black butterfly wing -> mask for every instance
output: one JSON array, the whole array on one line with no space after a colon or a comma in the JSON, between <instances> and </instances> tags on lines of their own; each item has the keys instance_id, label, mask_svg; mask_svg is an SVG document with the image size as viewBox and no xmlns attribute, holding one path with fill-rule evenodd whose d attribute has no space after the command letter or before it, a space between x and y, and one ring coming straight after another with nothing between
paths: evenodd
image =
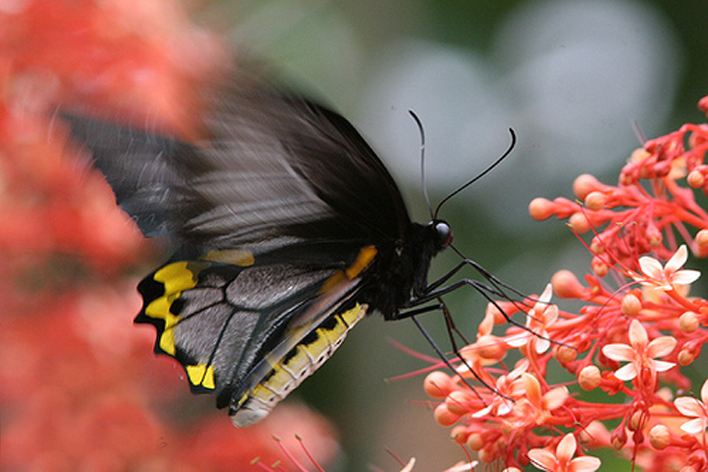
<instances>
[{"instance_id":1,"label":"black butterfly wing","mask_svg":"<svg viewBox=\"0 0 708 472\"><path fill-rule=\"evenodd\" d=\"M139 284L145 303L136 321L154 324L158 332L155 350L175 357L185 368L192 390L216 394L219 407L229 404L239 426L255 422L326 359L340 343L347 331L369 308L358 297L382 247L392 248L411 224L397 186L379 159L349 123L330 110L267 85L255 86L233 81L209 93L204 122L206 139L191 144L155 133L148 124L124 126L68 115L75 136L93 150L96 166L103 171L116 194L117 201L134 218L145 236L170 236L180 245L179 255Z\"/></svg>"},{"instance_id":2,"label":"black butterfly wing","mask_svg":"<svg viewBox=\"0 0 708 472\"><path fill-rule=\"evenodd\" d=\"M103 171L116 193L118 202L136 221L146 236L170 235L191 246L206 249L224 249L269 242L270 247L289 244L293 240L328 239L374 243L401 239L410 221L398 188L383 164L354 128L341 116L321 106L263 83L256 85L250 80L234 80L207 88L204 117L205 139L189 144L154 133L151 123L131 123L125 127L68 115L74 135L93 150L96 167Z\"/></svg>"},{"instance_id":3,"label":"black butterfly wing","mask_svg":"<svg viewBox=\"0 0 708 472\"><path fill-rule=\"evenodd\" d=\"M286 262L251 264L246 261L241 265L201 260L168 263L143 280L139 286L145 305L135 321L153 324L157 329L156 351L175 357L184 367L193 393L213 393L217 398L217 407L229 406L236 425L246 426L266 416L272 408L335 351L348 331L366 312L367 307L352 301L360 282L358 277L348 278L345 272L331 267L304 267Z\"/></svg>"},{"instance_id":4,"label":"black butterfly wing","mask_svg":"<svg viewBox=\"0 0 708 472\"><path fill-rule=\"evenodd\" d=\"M62 113L62 118L70 124L72 136L77 141L84 144L91 150L94 166L103 172L112 188L118 204L135 220L145 237L166 237L177 236L179 220L174 215L185 202L185 194L179 190L185 185L184 176L179 175L174 163L176 155L190 151L188 146L172 138L154 133L150 124L133 122L128 125L122 125L108 117L102 120L94 119L78 114Z\"/></svg>"}]
</instances>

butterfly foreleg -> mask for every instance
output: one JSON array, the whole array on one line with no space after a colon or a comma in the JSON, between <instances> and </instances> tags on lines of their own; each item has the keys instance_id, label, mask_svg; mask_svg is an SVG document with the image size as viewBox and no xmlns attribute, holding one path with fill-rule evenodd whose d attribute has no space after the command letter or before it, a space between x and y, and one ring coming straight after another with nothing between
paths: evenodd
<instances>
[{"instance_id":1,"label":"butterfly foreleg","mask_svg":"<svg viewBox=\"0 0 708 472\"><path fill-rule=\"evenodd\" d=\"M480 264L472 259L466 258L444 275L428 285L428 290L431 291L437 289L449 280L449 279L463 268L469 266L473 268L485 278L502 298L509 300L511 298L503 292L507 290L516 295L522 298L526 298L524 294L518 290L504 282L495 276Z\"/></svg>"},{"instance_id":2,"label":"butterfly foreleg","mask_svg":"<svg viewBox=\"0 0 708 472\"><path fill-rule=\"evenodd\" d=\"M524 301L520 301L512 299L502 290L496 284L488 285L473 279L462 279L452 284L430 290L423 295L410 300L409 306L418 306L436 300L441 301L441 297L466 286L471 286L496 308L509 323L520 328L541 339L543 339L555 344L563 344L553 340L536 332L525 324L513 319L505 310L494 297L501 298L523 307L525 312L532 308ZM407 312L403 312L399 315L406 318Z\"/></svg>"}]
</instances>

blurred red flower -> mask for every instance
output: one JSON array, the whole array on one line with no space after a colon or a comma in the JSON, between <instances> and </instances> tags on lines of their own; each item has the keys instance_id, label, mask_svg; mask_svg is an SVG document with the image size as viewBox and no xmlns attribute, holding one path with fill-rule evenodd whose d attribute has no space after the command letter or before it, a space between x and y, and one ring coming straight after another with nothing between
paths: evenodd
<instances>
[{"instance_id":1,"label":"blurred red flower","mask_svg":"<svg viewBox=\"0 0 708 472\"><path fill-rule=\"evenodd\" d=\"M566 220L577 235L591 232L592 240L586 244L593 257L583 285L569 270L558 270L542 295L517 302L506 300L489 306L475 343L461 349L457 377L434 371L426 378L425 391L436 401L435 418L442 426L451 426L454 440L477 452L481 462L499 462L510 472L529 465L545 470L597 470L601 461L589 455L599 448L612 448L643 470L652 472L708 470L705 397L681 395L691 389L688 366L694 363L708 341L708 298L688 291L701 274L689 266L689 250L698 257L708 256L708 214L703 201L696 198L697 189L708 195L708 165L704 164L708 147L708 124L687 124L674 132L650 141L634 152L620 173L618 185L605 185L589 174L577 178L572 186L577 200L536 198L529 205L531 216L540 221L554 216ZM508 316L518 314L527 317L526 329L506 323L501 310ZM476 378L498 387L496 392L481 388L476 396L469 386ZM563 298L576 301L580 309L567 311L561 308ZM514 367L501 361L506 357L517 359ZM699 102L699 109L706 111L706 97Z\"/></svg>"},{"instance_id":2,"label":"blurred red flower","mask_svg":"<svg viewBox=\"0 0 708 472\"><path fill-rule=\"evenodd\" d=\"M193 86L223 55L221 44L211 35L193 25L179 2L172 0L140 1L118 0L37 0L6 3L0 13L0 248L5 278L0 287L0 411L2 451L1 470L83 471L172 470L192 471L255 470L250 463L256 457L270 464L283 456L272 433L292 442L296 433L307 438L308 449L324 464L338 452L330 425L303 407L283 406L259 426L243 430L235 429L225 414L208 409L214 418L180 413L179 402L188 395L181 368L170 359L152 356L153 332L131 324L141 302L134 287L137 281L131 273L147 255L149 247L129 218L117 207L110 188L98 173L90 169L81 150L69 141L67 128L52 114L57 106L89 108L101 112L149 116L160 126L188 136L192 129ZM294 442L290 449L295 456L304 456Z\"/></svg>"}]
</instances>

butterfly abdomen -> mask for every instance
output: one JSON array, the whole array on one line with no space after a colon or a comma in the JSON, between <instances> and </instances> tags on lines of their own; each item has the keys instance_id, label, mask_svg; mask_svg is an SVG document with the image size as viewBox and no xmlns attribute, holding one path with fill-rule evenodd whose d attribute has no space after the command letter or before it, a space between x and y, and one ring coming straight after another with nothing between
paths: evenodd
<instances>
[{"instance_id":1,"label":"butterfly abdomen","mask_svg":"<svg viewBox=\"0 0 708 472\"><path fill-rule=\"evenodd\" d=\"M271 369L254 387L244 390L240 397L235 397L229 412L235 425L241 427L253 424L261 420L283 399L326 361L342 343L348 332L366 314L367 306L356 303L354 307L329 317L305 337L280 360L273 362L267 355L264 360Z\"/></svg>"}]
</instances>

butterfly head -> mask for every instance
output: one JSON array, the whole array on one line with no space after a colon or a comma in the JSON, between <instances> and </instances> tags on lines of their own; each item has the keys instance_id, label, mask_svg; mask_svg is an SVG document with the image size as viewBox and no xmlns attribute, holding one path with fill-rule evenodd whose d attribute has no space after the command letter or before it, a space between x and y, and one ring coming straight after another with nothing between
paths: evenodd
<instances>
[{"instance_id":1,"label":"butterfly head","mask_svg":"<svg viewBox=\"0 0 708 472\"><path fill-rule=\"evenodd\" d=\"M447 247L451 244L453 238L452 234L452 230L449 224L443 220L435 219L428 224L429 230L434 234L433 238L439 251Z\"/></svg>"}]
</instances>

